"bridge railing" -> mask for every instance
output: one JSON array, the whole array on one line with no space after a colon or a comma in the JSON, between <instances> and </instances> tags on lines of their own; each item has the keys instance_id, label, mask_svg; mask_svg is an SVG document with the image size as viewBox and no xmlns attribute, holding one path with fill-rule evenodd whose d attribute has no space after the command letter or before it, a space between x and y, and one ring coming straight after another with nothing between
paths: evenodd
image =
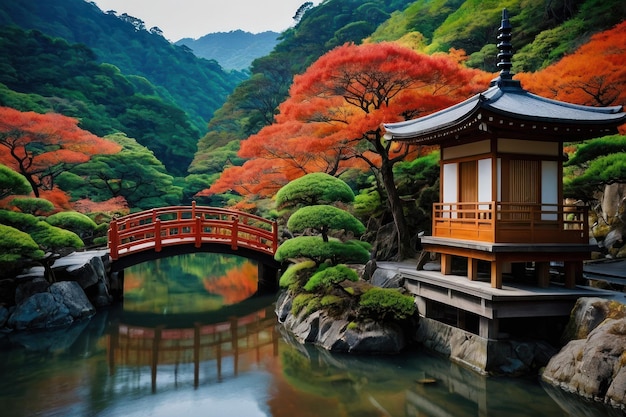
<instances>
[{"instance_id":1,"label":"bridge railing","mask_svg":"<svg viewBox=\"0 0 626 417\"><path fill-rule=\"evenodd\" d=\"M157 253L165 246L184 244L193 244L198 248L204 243L219 243L229 245L233 251L240 247L244 247L271 255L275 254L278 244L278 231L276 222L248 213L221 208L198 206L194 203L190 206L178 206L164 207L131 214L111 221L109 231L108 246L113 260L129 254L154 249Z\"/></svg>"}]
</instances>

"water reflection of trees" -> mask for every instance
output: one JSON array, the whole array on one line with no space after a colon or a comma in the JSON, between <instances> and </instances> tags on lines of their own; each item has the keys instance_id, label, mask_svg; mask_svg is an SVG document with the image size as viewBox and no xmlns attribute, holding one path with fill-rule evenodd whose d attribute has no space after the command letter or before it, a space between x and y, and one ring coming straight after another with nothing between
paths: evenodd
<instances>
[{"instance_id":1,"label":"water reflection of trees","mask_svg":"<svg viewBox=\"0 0 626 417\"><path fill-rule=\"evenodd\" d=\"M237 256L208 253L196 253L148 261L129 268L124 272L124 304L127 311L161 314L175 314L212 311L240 302L252 296L258 289L258 272L256 262Z\"/></svg>"},{"instance_id":2,"label":"water reflection of trees","mask_svg":"<svg viewBox=\"0 0 626 417\"><path fill-rule=\"evenodd\" d=\"M107 352L110 374L122 385L143 384L148 374L152 391L156 391L158 379L163 384L172 384L176 385L193 381L193 386L197 387L202 382L220 381L227 376L236 376L241 371L247 371L260 363L265 357L278 355L278 337L275 330L276 320L272 306L241 317L233 317L226 321L209 324L196 323L192 328L169 328L164 326L148 327L120 324L113 327L107 337Z\"/></svg>"},{"instance_id":3,"label":"water reflection of trees","mask_svg":"<svg viewBox=\"0 0 626 417\"><path fill-rule=\"evenodd\" d=\"M586 416L593 417L612 415L610 410L585 404L566 394L567 400L553 401L544 391L542 386L531 381L481 376L444 358L432 356L420 350L390 357L359 356L331 354L325 350L301 344L293 339L287 332L282 336L289 344L280 351L283 377L304 398L317 398L321 403L313 411L301 410L296 414L301 417L321 415L319 407L328 406L326 417L344 416L463 417L514 416L525 417L530 415L553 416L578 416L581 410L585 410ZM283 416L280 398L270 401L274 417ZM573 402L580 402L577 407L572 408Z\"/></svg>"}]
</instances>

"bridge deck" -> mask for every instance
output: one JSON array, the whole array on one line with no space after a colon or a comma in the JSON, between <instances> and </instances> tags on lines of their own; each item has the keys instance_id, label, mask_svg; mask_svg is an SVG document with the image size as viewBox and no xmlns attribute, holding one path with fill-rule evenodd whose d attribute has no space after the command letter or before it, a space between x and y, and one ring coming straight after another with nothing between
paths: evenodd
<instances>
[{"instance_id":1,"label":"bridge deck","mask_svg":"<svg viewBox=\"0 0 626 417\"><path fill-rule=\"evenodd\" d=\"M190 206L163 207L132 214L114 220L110 223L108 245L113 261L123 257L146 251L160 252L164 247L184 245L191 245L199 249L206 244L215 244L228 246L234 251L241 247L272 257L275 253L278 245L278 228L276 222L244 212L220 208L196 206L195 202Z\"/></svg>"},{"instance_id":2,"label":"bridge deck","mask_svg":"<svg viewBox=\"0 0 626 417\"><path fill-rule=\"evenodd\" d=\"M154 249L156 245L154 241L141 241L136 244L131 244L118 250L118 256L122 257L130 254L144 251ZM196 245L196 238L192 237L181 237L179 238L163 239L161 242L163 246L188 245ZM231 245L231 239L207 238L202 238L200 243L215 243L227 245ZM258 245L258 246L247 244L246 247L262 252L273 255L273 251L269 249L266 245Z\"/></svg>"}]
</instances>

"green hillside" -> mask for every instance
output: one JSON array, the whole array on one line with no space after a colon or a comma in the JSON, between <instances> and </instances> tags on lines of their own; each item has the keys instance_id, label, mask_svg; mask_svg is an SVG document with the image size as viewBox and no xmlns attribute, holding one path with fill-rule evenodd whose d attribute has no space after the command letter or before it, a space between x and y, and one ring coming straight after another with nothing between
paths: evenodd
<instances>
[{"instance_id":1,"label":"green hillside","mask_svg":"<svg viewBox=\"0 0 626 417\"><path fill-rule=\"evenodd\" d=\"M239 82L247 77L241 72L226 72L215 61L197 58L188 48L178 47L168 42L156 27L147 29L141 19L125 14L118 16L101 11L95 4L81 0L23 0L17 1L9 0L0 3L0 25L15 25L25 29L35 29L55 38L61 38L72 44L76 43L83 44L93 50L98 62L113 64L124 74L144 77L157 87L156 91L161 98L171 101L186 112L195 128L204 132L207 123Z\"/></svg>"},{"instance_id":2,"label":"green hillside","mask_svg":"<svg viewBox=\"0 0 626 417\"><path fill-rule=\"evenodd\" d=\"M301 73L313 62L327 51L346 42L380 42L412 39L409 43L428 53L447 52L450 48L463 49L469 56L467 65L491 72L496 72L496 38L503 8L508 8L514 30L514 71L534 71L556 61L589 39L592 34L609 28L626 18L626 3L621 0L552 1L534 0L451 0L385 1L327 0L306 11L297 25L283 33L274 51L267 56L256 60L252 66L250 79L241 83L209 124L209 132L198 142L198 150L189 171L198 174L216 174L216 168L236 160L237 143L271 123L279 105L287 95L293 75Z\"/></svg>"},{"instance_id":3,"label":"green hillside","mask_svg":"<svg viewBox=\"0 0 626 417\"><path fill-rule=\"evenodd\" d=\"M522 0L395 0L391 1L327 0L316 6L306 2L298 12L299 22L279 36L279 42L269 55L256 59L247 74L225 71L214 61L196 58L187 47L172 45L162 37L158 28L146 29L141 18L102 12L92 3L81 0L5 1L0 6L0 26L5 25L1 43L0 103L22 110L57 111L80 119L82 127L100 135L120 131L152 150L171 174L179 177L187 175L185 198L209 186L228 165L240 165L244 162L237 154L239 142L273 122L279 105L287 96L294 75L302 73L324 53L347 42L412 41L413 45L428 53L445 52L451 48L464 49L469 55L468 65L495 72L495 39L502 8L509 8L514 31L514 71L532 71L543 67L572 51L594 33L608 28L626 17L626 4L618 0L556 1ZM16 32L9 24L37 32Z\"/></svg>"},{"instance_id":4,"label":"green hillside","mask_svg":"<svg viewBox=\"0 0 626 417\"><path fill-rule=\"evenodd\" d=\"M23 31L17 27L0 27L0 105L14 108L21 111L56 112L79 119L81 127L99 136L103 136L121 131L134 138L150 149L172 174L183 176L194 152L200 131L191 124L186 113L174 104L159 97L156 87L144 78L136 76L124 76L116 66L96 62L94 52L83 45L69 43L62 39L53 39L37 31Z\"/></svg>"},{"instance_id":5,"label":"green hillside","mask_svg":"<svg viewBox=\"0 0 626 417\"><path fill-rule=\"evenodd\" d=\"M462 49L470 56L468 65L490 71L494 71L497 32L503 7L508 9L514 31L515 52L514 71L535 71L555 62L587 41L592 34L610 28L626 18L626 3L621 0L552 1L534 0L418 0L401 12L394 13L388 21L378 27L370 39L375 42L399 40L406 36L418 34L423 37L422 50L429 53L446 52L451 48Z\"/></svg>"}]
</instances>

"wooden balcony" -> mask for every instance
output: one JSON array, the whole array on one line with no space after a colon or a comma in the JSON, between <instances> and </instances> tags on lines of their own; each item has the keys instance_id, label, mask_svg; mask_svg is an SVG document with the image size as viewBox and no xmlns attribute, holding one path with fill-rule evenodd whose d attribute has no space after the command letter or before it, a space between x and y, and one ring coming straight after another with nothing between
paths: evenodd
<instances>
[{"instance_id":1,"label":"wooden balcony","mask_svg":"<svg viewBox=\"0 0 626 417\"><path fill-rule=\"evenodd\" d=\"M434 203L433 208L432 236L436 237L498 243L527 243L531 244L550 243L564 243L587 244L589 237L587 207L571 205L541 204L532 204L513 202L464 202L460 203Z\"/></svg>"}]
</instances>

